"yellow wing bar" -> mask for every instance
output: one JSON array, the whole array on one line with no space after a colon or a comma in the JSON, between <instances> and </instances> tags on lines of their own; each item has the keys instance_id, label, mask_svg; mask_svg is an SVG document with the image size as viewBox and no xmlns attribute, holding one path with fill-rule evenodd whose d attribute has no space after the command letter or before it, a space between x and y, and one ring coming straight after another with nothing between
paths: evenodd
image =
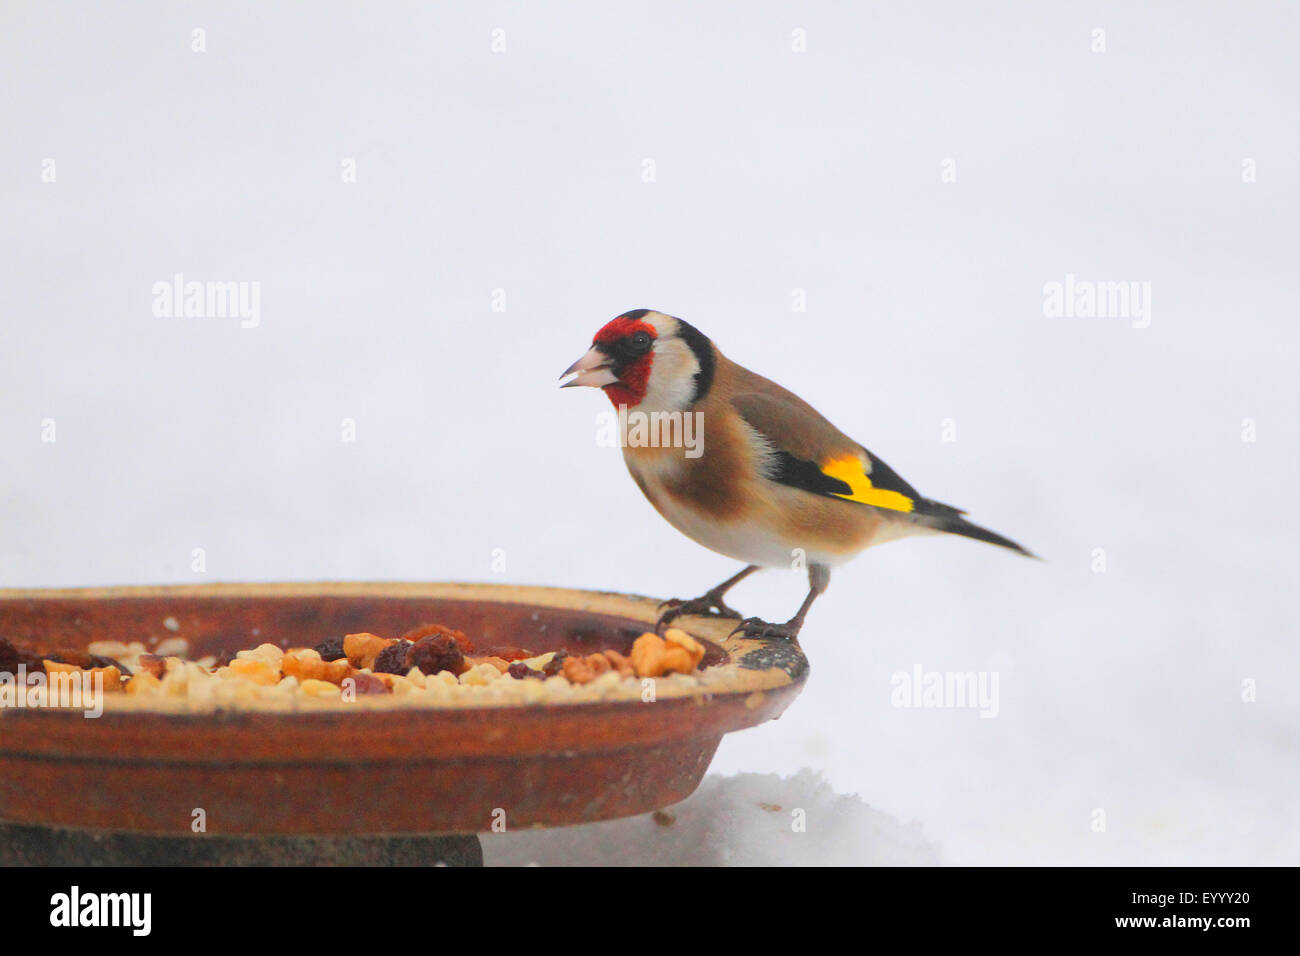
<instances>
[{"instance_id":1,"label":"yellow wing bar","mask_svg":"<svg viewBox=\"0 0 1300 956\"><path fill-rule=\"evenodd\" d=\"M850 486L851 494L834 494L844 499L882 508L904 512L911 512L914 508L914 501L903 493L875 487L864 470L863 463L854 455L825 461L821 466L821 471L826 475L841 481Z\"/></svg>"}]
</instances>

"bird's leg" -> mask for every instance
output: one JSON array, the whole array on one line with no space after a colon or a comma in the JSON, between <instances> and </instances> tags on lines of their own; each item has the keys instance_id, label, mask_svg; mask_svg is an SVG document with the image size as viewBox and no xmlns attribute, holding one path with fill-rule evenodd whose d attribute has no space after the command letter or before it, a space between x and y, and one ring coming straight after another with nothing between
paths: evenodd
<instances>
[{"instance_id":1,"label":"bird's leg","mask_svg":"<svg viewBox=\"0 0 1300 956\"><path fill-rule=\"evenodd\" d=\"M740 619L742 615L727 605L723 599L727 591L748 576L760 568L756 565L749 565L725 581L711 589L700 597L690 600L671 599L662 603L663 610L656 625L656 630L660 630L677 617L686 614L703 615L731 619Z\"/></svg>"},{"instance_id":2,"label":"bird's leg","mask_svg":"<svg viewBox=\"0 0 1300 956\"><path fill-rule=\"evenodd\" d=\"M758 618L743 619L731 633L742 632L746 637L757 638L778 638L794 640L800 632L807 614L812 604L829 586L830 570L826 565L814 564L809 567L809 578L810 590L795 616L783 624L777 624L766 622Z\"/></svg>"}]
</instances>

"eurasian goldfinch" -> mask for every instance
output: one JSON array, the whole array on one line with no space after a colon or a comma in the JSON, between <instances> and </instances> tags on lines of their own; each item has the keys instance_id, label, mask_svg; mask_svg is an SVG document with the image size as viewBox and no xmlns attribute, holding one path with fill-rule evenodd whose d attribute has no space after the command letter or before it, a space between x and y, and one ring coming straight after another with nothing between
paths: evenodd
<instances>
[{"instance_id":1,"label":"eurasian goldfinch","mask_svg":"<svg viewBox=\"0 0 1300 956\"><path fill-rule=\"evenodd\" d=\"M746 563L745 569L693 601L669 601L658 626L686 613L741 619L723 600L730 587L761 567L807 567L810 590L795 616L783 625L745 617L736 628L751 636L796 637L814 600L827 589L831 569L873 545L919 534L946 532L980 540L1032 556L1017 543L965 520L961 510L923 497L880 459L841 432L811 406L781 386L728 360L705 335L683 320L641 308L621 314L598 331L589 350L562 375L574 377L563 385L601 387L617 409L625 462L635 482L657 511L674 527L707 548Z\"/></svg>"}]
</instances>

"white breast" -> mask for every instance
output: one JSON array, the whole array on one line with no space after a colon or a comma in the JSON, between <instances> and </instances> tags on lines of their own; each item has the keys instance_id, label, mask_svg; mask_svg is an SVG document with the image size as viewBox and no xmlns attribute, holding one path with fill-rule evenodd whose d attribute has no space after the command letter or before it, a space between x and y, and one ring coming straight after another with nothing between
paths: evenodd
<instances>
[{"instance_id":1,"label":"white breast","mask_svg":"<svg viewBox=\"0 0 1300 956\"><path fill-rule=\"evenodd\" d=\"M625 461L630 471L644 488L653 506L674 528L706 548L747 564L786 569L817 563L835 566L843 563L854 555L803 549L800 553L795 543L785 540L775 526L761 520L748 519L743 521L723 522L669 494L664 481L683 465L679 456L668 455L649 457L640 454L634 459L625 454Z\"/></svg>"}]
</instances>

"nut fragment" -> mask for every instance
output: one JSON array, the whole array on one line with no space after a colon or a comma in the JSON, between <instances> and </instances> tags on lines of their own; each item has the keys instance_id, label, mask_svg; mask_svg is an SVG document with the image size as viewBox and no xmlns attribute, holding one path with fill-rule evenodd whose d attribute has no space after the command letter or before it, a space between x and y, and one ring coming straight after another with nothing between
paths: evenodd
<instances>
[{"instance_id":1,"label":"nut fragment","mask_svg":"<svg viewBox=\"0 0 1300 956\"><path fill-rule=\"evenodd\" d=\"M674 645L683 649L687 652L690 660L690 669L697 667L705 655L705 649L703 645L689 634L683 630L675 628L666 628L664 635L664 640L669 645Z\"/></svg>"},{"instance_id":2,"label":"nut fragment","mask_svg":"<svg viewBox=\"0 0 1300 956\"><path fill-rule=\"evenodd\" d=\"M284 653L280 647L269 643L263 643L254 649L237 651L236 659L255 660L262 660L278 668ZM171 656L177 652L168 650L163 656ZM183 651L178 656L182 656L187 652Z\"/></svg>"},{"instance_id":3,"label":"nut fragment","mask_svg":"<svg viewBox=\"0 0 1300 956\"><path fill-rule=\"evenodd\" d=\"M52 676L58 674L82 674L91 675L91 681L95 675L99 675L102 682L102 692L117 692L122 690L122 673L117 666L82 668L75 665L46 659L43 663L47 674Z\"/></svg>"},{"instance_id":4,"label":"nut fragment","mask_svg":"<svg viewBox=\"0 0 1300 956\"><path fill-rule=\"evenodd\" d=\"M636 674L641 677L655 677L664 674L663 658L665 643L658 635L651 633L645 633L634 641L630 656L631 662Z\"/></svg>"},{"instance_id":5,"label":"nut fragment","mask_svg":"<svg viewBox=\"0 0 1300 956\"><path fill-rule=\"evenodd\" d=\"M575 684L586 684L598 678L607 673L616 673L615 665L606 652L599 652L582 657L572 656L564 658L561 671L567 680Z\"/></svg>"},{"instance_id":6,"label":"nut fragment","mask_svg":"<svg viewBox=\"0 0 1300 956\"><path fill-rule=\"evenodd\" d=\"M643 677L655 677L674 672L686 674L693 672L704 654L704 647L688 634L677 629L669 629L664 639L653 633L642 634L634 643L631 654L631 663L637 675ZM672 639L666 639L670 633Z\"/></svg>"},{"instance_id":7,"label":"nut fragment","mask_svg":"<svg viewBox=\"0 0 1300 956\"><path fill-rule=\"evenodd\" d=\"M623 677L633 676L635 672L631 660L625 656L616 651L610 650L605 650L604 655L615 670Z\"/></svg>"},{"instance_id":8,"label":"nut fragment","mask_svg":"<svg viewBox=\"0 0 1300 956\"><path fill-rule=\"evenodd\" d=\"M344 651L352 666L361 669L368 669L373 667L375 660L380 653L394 642L369 633L359 633L345 636L343 643Z\"/></svg>"},{"instance_id":9,"label":"nut fragment","mask_svg":"<svg viewBox=\"0 0 1300 956\"><path fill-rule=\"evenodd\" d=\"M582 657L571 656L564 659L562 666L562 674L571 684L584 684L594 680L596 675L586 659Z\"/></svg>"},{"instance_id":10,"label":"nut fragment","mask_svg":"<svg viewBox=\"0 0 1300 956\"><path fill-rule=\"evenodd\" d=\"M161 692L163 682L149 670L142 670L133 677L127 684L125 688L126 693L130 695L149 694Z\"/></svg>"},{"instance_id":11,"label":"nut fragment","mask_svg":"<svg viewBox=\"0 0 1300 956\"><path fill-rule=\"evenodd\" d=\"M482 662L467 670L461 677L461 683L473 686L483 686L501 677L503 673L490 663Z\"/></svg>"},{"instance_id":12,"label":"nut fragment","mask_svg":"<svg viewBox=\"0 0 1300 956\"><path fill-rule=\"evenodd\" d=\"M314 679L337 684L354 672L347 658L331 661L323 661L318 652L313 649L293 649L285 653L282 663L283 673L287 676L293 676L299 680Z\"/></svg>"},{"instance_id":13,"label":"nut fragment","mask_svg":"<svg viewBox=\"0 0 1300 956\"><path fill-rule=\"evenodd\" d=\"M694 668L689 652L680 646L672 645L667 645L664 650L661 661L664 672L690 673Z\"/></svg>"},{"instance_id":14,"label":"nut fragment","mask_svg":"<svg viewBox=\"0 0 1300 956\"><path fill-rule=\"evenodd\" d=\"M339 684L344 679L355 672L346 657L338 660L325 663L325 667L323 679L335 684Z\"/></svg>"},{"instance_id":15,"label":"nut fragment","mask_svg":"<svg viewBox=\"0 0 1300 956\"><path fill-rule=\"evenodd\" d=\"M229 663L227 669L230 673L248 680L256 684L266 686L277 684L281 677L280 669L263 659L253 658L237 658Z\"/></svg>"},{"instance_id":16,"label":"nut fragment","mask_svg":"<svg viewBox=\"0 0 1300 956\"><path fill-rule=\"evenodd\" d=\"M305 694L319 697L340 695L340 688L334 684L324 681L312 679L307 679L302 682L301 687L301 691Z\"/></svg>"}]
</instances>

